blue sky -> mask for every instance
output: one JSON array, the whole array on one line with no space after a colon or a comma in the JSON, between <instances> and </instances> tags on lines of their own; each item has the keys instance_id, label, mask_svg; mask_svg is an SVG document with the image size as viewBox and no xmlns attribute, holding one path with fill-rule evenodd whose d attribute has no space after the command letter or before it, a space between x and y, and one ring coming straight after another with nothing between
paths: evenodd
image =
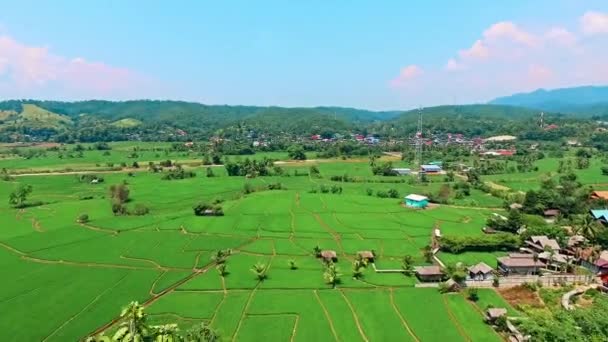
<instances>
[{"instance_id":1,"label":"blue sky","mask_svg":"<svg viewBox=\"0 0 608 342\"><path fill-rule=\"evenodd\" d=\"M213 104L242 104L300 106L334 105L376 109L402 109L429 105L482 102L497 96L544 87L549 88L588 84L608 84L608 1L490 1L349 1L86 1L4 1L0 12L0 98L89 99L161 98L190 100Z\"/></svg>"}]
</instances>

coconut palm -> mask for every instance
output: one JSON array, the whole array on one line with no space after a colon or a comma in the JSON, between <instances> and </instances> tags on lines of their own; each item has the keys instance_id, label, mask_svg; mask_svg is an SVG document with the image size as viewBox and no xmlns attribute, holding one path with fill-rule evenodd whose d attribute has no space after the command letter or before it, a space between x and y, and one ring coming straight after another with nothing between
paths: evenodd
<instances>
[{"instance_id":1,"label":"coconut palm","mask_svg":"<svg viewBox=\"0 0 608 342\"><path fill-rule=\"evenodd\" d=\"M539 259L539 257L538 253L533 253L534 269L534 273L537 274L538 272L537 267L537 263Z\"/></svg>"},{"instance_id":2,"label":"coconut palm","mask_svg":"<svg viewBox=\"0 0 608 342\"><path fill-rule=\"evenodd\" d=\"M221 263L216 266L216 269L221 277L222 277L226 276L228 272L227 271L227 265L225 263Z\"/></svg>"},{"instance_id":3,"label":"coconut palm","mask_svg":"<svg viewBox=\"0 0 608 342\"><path fill-rule=\"evenodd\" d=\"M121 322L118 329L113 337L113 341L126 342L139 342L149 335L149 329L146 323L146 315L144 312L144 307L136 301L133 301L123 308L120 314Z\"/></svg>"},{"instance_id":4,"label":"coconut palm","mask_svg":"<svg viewBox=\"0 0 608 342\"><path fill-rule=\"evenodd\" d=\"M337 268L333 262L329 262L326 267L324 274L324 279L325 277L326 282L332 286L332 288L336 288L334 287L341 282L340 278L341 274L339 273L339 269Z\"/></svg>"},{"instance_id":5,"label":"coconut palm","mask_svg":"<svg viewBox=\"0 0 608 342\"><path fill-rule=\"evenodd\" d=\"M405 255L403 259L402 266L403 271L404 269L404 273L406 276L410 276L414 274L413 259L414 258L410 255Z\"/></svg>"},{"instance_id":6,"label":"coconut palm","mask_svg":"<svg viewBox=\"0 0 608 342\"><path fill-rule=\"evenodd\" d=\"M320 247L317 244L313 249L313 254L317 257L319 257L321 255L321 251L322 251Z\"/></svg>"},{"instance_id":7,"label":"coconut palm","mask_svg":"<svg viewBox=\"0 0 608 342\"><path fill-rule=\"evenodd\" d=\"M170 324L149 327L153 332L153 342L177 342L182 341L182 337L178 334L179 330L177 324L174 323Z\"/></svg>"},{"instance_id":8,"label":"coconut palm","mask_svg":"<svg viewBox=\"0 0 608 342\"><path fill-rule=\"evenodd\" d=\"M224 250L219 250L214 253L211 257L211 260L218 264L221 264L225 262L228 256L232 254L232 250L228 249Z\"/></svg>"},{"instance_id":9,"label":"coconut palm","mask_svg":"<svg viewBox=\"0 0 608 342\"><path fill-rule=\"evenodd\" d=\"M433 256L433 252L431 246L427 245L422 249L422 253L424 258L427 263L432 263Z\"/></svg>"},{"instance_id":10,"label":"coconut palm","mask_svg":"<svg viewBox=\"0 0 608 342\"><path fill-rule=\"evenodd\" d=\"M291 270L296 270L298 268L295 260L293 259L289 259L288 261L288 265Z\"/></svg>"},{"instance_id":11,"label":"coconut palm","mask_svg":"<svg viewBox=\"0 0 608 342\"><path fill-rule=\"evenodd\" d=\"M256 264L252 266L251 271L255 274L259 281L264 281L267 277L267 273L266 275L267 269L267 268L265 264L260 263L256 263Z\"/></svg>"},{"instance_id":12,"label":"coconut palm","mask_svg":"<svg viewBox=\"0 0 608 342\"><path fill-rule=\"evenodd\" d=\"M590 215L582 215L579 219L576 225L576 230L577 234L581 234L587 239L591 240L598 234L601 229L601 225L594 220Z\"/></svg>"},{"instance_id":13,"label":"coconut palm","mask_svg":"<svg viewBox=\"0 0 608 342\"><path fill-rule=\"evenodd\" d=\"M355 279L359 279L363 277L363 272L365 268L365 266L362 260L355 260L352 265L353 277Z\"/></svg>"},{"instance_id":14,"label":"coconut palm","mask_svg":"<svg viewBox=\"0 0 608 342\"><path fill-rule=\"evenodd\" d=\"M184 338L184 342L219 342L220 338L216 331L212 330L204 321L198 325L187 331L186 335Z\"/></svg>"}]
</instances>

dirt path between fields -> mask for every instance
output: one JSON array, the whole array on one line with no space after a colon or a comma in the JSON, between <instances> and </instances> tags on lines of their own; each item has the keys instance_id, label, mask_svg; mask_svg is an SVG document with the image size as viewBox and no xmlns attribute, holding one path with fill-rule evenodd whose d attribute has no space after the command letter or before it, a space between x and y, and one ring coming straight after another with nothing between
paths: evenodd
<instances>
[{"instance_id":1,"label":"dirt path between fields","mask_svg":"<svg viewBox=\"0 0 608 342\"><path fill-rule=\"evenodd\" d=\"M394 310L398 316L402 323L405 328L415 341L420 342L420 340L413 331L405 319L396 305L394 299L394 293L393 288L389 288L389 295L391 304Z\"/></svg>"},{"instance_id":2,"label":"dirt path between fields","mask_svg":"<svg viewBox=\"0 0 608 342\"><path fill-rule=\"evenodd\" d=\"M449 304L447 301L447 296L443 294L443 301L444 307L446 311L448 314L450 320L454 325L456 328L458 332L466 341L473 342L466 332L465 332L455 316L449 306Z\"/></svg>"},{"instance_id":3,"label":"dirt path between fields","mask_svg":"<svg viewBox=\"0 0 608 342\"><path fill-rule=\"evenodd\" d=\"M361 336L365 342L369 342L369 340L365 334L358 317L354 308L344 293L342 289L337 290L339 291L349 308L353 316L356 325Z\"/></svg>"},{"instance_id":4,"label":"dirt path between fields","mask_svg":"<svg viewBox=\"0 0 608 342\"><path fill-rule=\"evenodd\" d=\"M318 290L313 290L314 295L322 309L330 326L330 328L334 337L336 341L339 341L333 322L329 313L327 309L323 303L319 295L318 294Z\"/></svg>"}]
</instances>

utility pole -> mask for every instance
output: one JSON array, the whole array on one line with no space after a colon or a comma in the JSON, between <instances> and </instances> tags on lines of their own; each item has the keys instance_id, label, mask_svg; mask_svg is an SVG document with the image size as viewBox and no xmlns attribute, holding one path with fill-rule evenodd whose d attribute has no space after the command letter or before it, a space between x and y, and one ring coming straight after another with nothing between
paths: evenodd
<instances>
[{"instance_id":1,"label":"utility pole","mask_svg":"<svg viewBox=\"0 0 608 342\"><path fill-rule=\"evenodd\" d=\"M422 143L423 145L422 136L422 111L420 107L418 110L418 125L415 139L416 151L416 156L415 156L418 169L422 164Z\"/></svg>"}]
</instances>

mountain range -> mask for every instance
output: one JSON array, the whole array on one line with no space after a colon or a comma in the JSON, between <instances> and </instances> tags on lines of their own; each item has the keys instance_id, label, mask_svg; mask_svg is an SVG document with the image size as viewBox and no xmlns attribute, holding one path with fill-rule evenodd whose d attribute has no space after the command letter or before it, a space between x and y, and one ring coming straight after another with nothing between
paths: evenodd
<instances>
[{"instance_id":1,"label":"mountain range","mask_svg":"<svg viewBox=\"0 0 608 342\"><path fill-rule=\"evenodd\" d=\"M608 86L580 86L582 87L563 88L550 90L540 89L527 93L520 93L508 96L496 98L488 103L493 104L516 106L531 108L541 110L571 114L603 116L608 115Z\"/></svg>"}]
</instances>

